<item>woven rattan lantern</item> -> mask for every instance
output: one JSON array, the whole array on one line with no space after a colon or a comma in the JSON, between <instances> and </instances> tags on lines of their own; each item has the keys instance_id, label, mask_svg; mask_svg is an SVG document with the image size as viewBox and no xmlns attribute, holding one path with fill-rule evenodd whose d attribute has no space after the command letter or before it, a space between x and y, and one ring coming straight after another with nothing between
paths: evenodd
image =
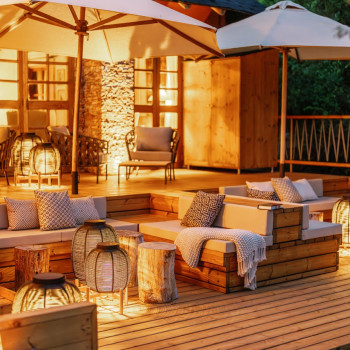
<instances>
[{"instance_id":1,"label":"woven rattan lantern","mask_svg":"<svg viewBox=\"0 0 350 350\"><path fill-rule=\"evenodd\" d=\"M33 147L42 142L41 138L33 133L22 133L21 135L17 136L14 142L12 153L12 158L15 171L18 175L28 175L30 171L29 159L30 152Z\"/></svg>"},{"instance_id":2,"label":"woven rattan lantern","mask_svg":"<svg viewBox=\"0 0 350 350\"><path fill-rule=\"evenodd\" d=\"M29 159L31 173L36 174L48 175L57 174L60 167L60 153L57 147L50 143L42 143L38 144L31 149Z\"/></svg>"},{"instance_id":3,"label":"woven rattan lantern","mask_svg":"<svg viewBox=\"0 0 350 350\"><path fill-rule=\"evenodd\" d=\"M342 224L342 238L343 244L350 244L350 196L343 196L342 198L337 201L333 207L332 216L332 222Z\"/></svg>"},{"instance_id":4,"label":"woven rattan lantern","mask_svg":"<svg viewBox=\"0 0 350 350\"><path fill-rule=\"evenodd\" d=\"M75 231L72 242L72 253L73 269L76 277L80 282L85 283L85 261L88 255L92 249L96 248L97 243L102 242L119 242L118 237L113 227L107 224L106 224L105 220L88 220Z\"/></svg>"},{"instance_id":5,"label":"woven rattan lantern","mask_svg":"<svg viewBox=\"0 0 350 350\"><path fill-rule=\"evenodd\" d=\"M99 293L113 293L119 290L120 294L120 313L123 314L123 291L128 285L130 274L130 260L128 254L124 249L120 248L119 243L107 242L99 242L96 248L91 251L88 256L85 263L86 283L89 288Z\"/></svg>"},{"instance_id":6,"label":"woven rattan lantern","mask_svg":"<svg viewBox=\"0 0 350 350\"><path fill-rule=\"evenodd\" d=\"M23 284L17 292L14 299L12 309L13 313L40 309L44 308L48 308L56 306L60 306L81 301L81 294L78 288L73 284L65 280L65 275L58 273L43 273L34 275L33 280L34 281Z\"/></svg>"}]
</instances>

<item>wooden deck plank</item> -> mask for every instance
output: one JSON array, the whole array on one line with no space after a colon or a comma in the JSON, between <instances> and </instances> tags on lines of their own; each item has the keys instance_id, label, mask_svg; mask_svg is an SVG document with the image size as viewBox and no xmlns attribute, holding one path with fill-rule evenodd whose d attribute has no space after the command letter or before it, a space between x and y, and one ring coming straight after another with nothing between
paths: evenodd
<instances>
[{"instance_id":1,"label":"wooden deck plank","mask_svg":"<svg viewBox=\"0 0 350 350\"><path fill-rule=\"evenodd\" d=\"M119 349L138 348L147 350L168 348L185 350L205 347L209 349L234 349L240 346L250 349L261 349L273 346L287 346L294 349L292 344L299 341L302 347L317 344L321 350L331 344L337 346L347 344L348 320L350 313L350 304L348 300L350 289L350 268L344 264L339 271L320 276L315 276L302 280L288 282L272 286L260 288L255 291L244 291L231 294L222 294L212 291L203 294L201 287L187 286L179 281L179 298L175 303L148 306L140 304L137 300L124 308L124 316L120 316L111 322L101 317L99 328L99 346L103 349ZM312 336L315 329L320 330L316 336ZM339 341L335 341L337 329ZM181 291L185 292L183 299Z\"/></svg>"}]
</instances>

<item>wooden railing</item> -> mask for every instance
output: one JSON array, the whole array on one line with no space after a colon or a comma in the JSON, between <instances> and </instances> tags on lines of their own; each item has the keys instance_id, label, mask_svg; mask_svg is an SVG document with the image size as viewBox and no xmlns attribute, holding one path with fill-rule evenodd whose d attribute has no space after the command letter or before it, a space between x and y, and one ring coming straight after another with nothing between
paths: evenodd
<instances>
[{"instance_id":1,"label":"wooden railing","mask_svg":"<svg viewBox=\"0 0 350 350\"><path fill-rule=\"evenodd\" d=\"M286 164L290 164L290 172L293 165L300 165L323 166L350 168L349 159L350 161L350 116L287 116L287 123L286 146Z\"/></svg>"}]
</instances>

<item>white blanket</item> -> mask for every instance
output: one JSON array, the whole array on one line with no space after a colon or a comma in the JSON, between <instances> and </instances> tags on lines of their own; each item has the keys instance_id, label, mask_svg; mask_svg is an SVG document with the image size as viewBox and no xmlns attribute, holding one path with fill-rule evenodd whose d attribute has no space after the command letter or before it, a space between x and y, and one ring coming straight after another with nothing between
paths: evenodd
<instances>
[{"instance_id":1,"label":"white blanket","mask_svg":"<svg viewBox=\"0 0 350 350\"><path fill-rule=\"evenodd\" d=\"M189 266L195 268L198 264L201 249L205 241L212 239L231 241L235 244L237 253L238 271L238 275L244 277L244 287L252 290L256 289L256 276L257 264L261 261L266 259L266 244L263 237L250 231L235 229L229 229L210 227L191 227L183 230L179 233L174 243L177 245L184 259Z\"/></svg>"}]
</instances>

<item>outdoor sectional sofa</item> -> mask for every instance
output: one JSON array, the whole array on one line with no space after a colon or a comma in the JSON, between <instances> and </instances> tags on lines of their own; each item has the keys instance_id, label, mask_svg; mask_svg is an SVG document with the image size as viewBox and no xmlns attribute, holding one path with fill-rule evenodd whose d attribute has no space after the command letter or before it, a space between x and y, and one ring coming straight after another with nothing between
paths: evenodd
<instances>
[{"instance_id":1,"label":"outdoor sectional sofa","mask_svg":"<svg viewBox=\"0 0 350 350\"><path fill-rule=\"evenodd\" d=\"M217 227L245 229L259 234L264 237L267 247L267 259L259 264L257 274L258 286L267 285L333 271L338 268L338 251L341 240L342 227L338 224L308 220L308 205L284 204L282 208L277 210L263 210L257 208L257 202L249 201L245 204L230 203L225 200L224 204L213 225ZM214 240L208 240L203 247L199 264L196 268L189 267L183 260L179 251L177 251L175 265L176 278L180 280L226 293L232 292L243 288L243 279L237 275L237 262L234 243L228 241ZM187 196L181 196L178 203L178 220L144 223L139 224L139 231L144 234L145 241L163 241L173 243L180 231L185 228L180 223L192 201L193 197Z\"/></svg>"},{"instance_id":2,"label":"outdoor sectional sofa","mask_svg":"<svg viewBox=\"0 0 350 350\"><path fill-rule=\"evenodd\" d=\"M303 208L305 216L305 221L309 213L314 212L328 212L327 217L330 217L329 211L330 213L335 203L340 198L336 197L329 197L323 195L323 179L309 179L308 181L311 186L319 198L316 200L311 200L300 203L297 203L297 205L301 205ZM257 199L247 197L247 185L237 185L233 186L219 187L219 193L224 194L229 197L233 200L242 197L253 202ZM269 200L268 203L285 204L296 204L296 203L273 201Z\"/></svg>"},{"instance_id":3,"label":"outdoor sectional sofa","mask_svg":"<svg viewBox=\"0 0 350 350\"><path fill-rule=\"evenodd\" d=\"M72 263L70 258L71 254L71 243L73 235L77 227L45 231L40 230L40 228L34 229L12 231L8 230L8 225L7 208L5 203L0 203L0 285L12 287L14 280L14 247L19 245L38 244L44 244L50 248L50 271L59 272L67 274L72 278ZM107 202L106 197L93 197L94 203L101 219L106 220L106 223L119 230L126 230L137 231L137 224L123 221L106 218L106 214Z\"/></svg>"}]
</instances>

